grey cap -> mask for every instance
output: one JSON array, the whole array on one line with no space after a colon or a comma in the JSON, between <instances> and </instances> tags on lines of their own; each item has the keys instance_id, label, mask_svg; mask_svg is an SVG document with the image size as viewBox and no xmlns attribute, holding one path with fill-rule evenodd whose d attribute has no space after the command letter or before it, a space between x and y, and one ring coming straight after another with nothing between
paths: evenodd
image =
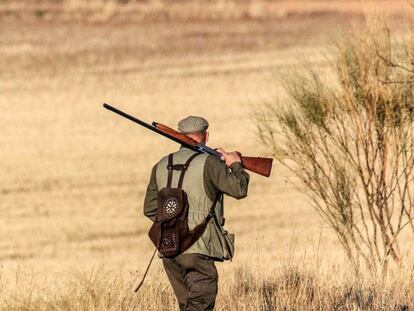
<instances>
[{"instance_id":1,"label":"grey cap","mask_svg":"<svg viewBox=\"0 0 414 311\"><path fill-rule=\"evenodd\" d=\"M185 133L201 132L207 129L209 125L209 124L207 120L201 117L193 116L189 116L184 119L178 122L178 130L182 133L187 134Z\"/></svg>"}]
</instances>

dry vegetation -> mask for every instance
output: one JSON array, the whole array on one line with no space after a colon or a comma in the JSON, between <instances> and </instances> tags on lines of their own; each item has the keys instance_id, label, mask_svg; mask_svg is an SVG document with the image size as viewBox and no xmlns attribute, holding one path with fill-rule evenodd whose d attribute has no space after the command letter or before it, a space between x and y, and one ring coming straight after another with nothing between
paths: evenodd
<instances>
[{"instance_id":1,"label":"dry vegetation","mask_svg":"<svg viewBox=\"0 0 414 311\"><path fill-rule=\"evenodd\" d=\"M148 21L211 21L234 20L264 20L285 19L293 17L311 16L316 17L331 15L360 15L363 11L360 0L253 0L212 0L208 1L196 0L64 0L26 0L22 1L10 0L3 0L0 4L0 15L3 19L14 20L48 20L92 22L125 22L125 20L137 22ZM376 0L364 5L380 12L392 15L400 15L404 10L404 5L396 5L394 0Z\"/></svg>"},{"instance_id":2,"label":"dry vegetation","mask_svg":"<svg viewBox=\"0 0 414 311\"><path fill-rule=\"evenodd\" d=\"M337 271L337 278L332 278L332 275L323 275L316 267L304 268L286 266L273 270L273 274L259 274L254 267L243 266L234 270L233 277L222 285L218 298L218 310L336 310L411 310L407 304L412 301L413 293L411 288L412 276L402 275L395 276L392 281L384 282L373 282L369 279L359 280ZM78 276L62 290L56 288L52 291L36 293L33 286L28 286L26 291L15 294L2 304L2 308L17 310L172 310L176 309L175 299L164 276L164 272L160 269L153 274L155 279L148 283L138 294L132 293L131 288L133 284L130 279L126 279L116 273L105 273L99 270L84 276Z\"/></svg>"},{"instance_id":3,"label":"dry vegetation","mask_svg":"<svg viewBox=\"0 0 414 311\"><path fill-rule=\"evenodd\" d=\"M312 69L284 78L288 97L269 104L256 116L261 139L280 160L301 182L315 208L335 232L350 261L357 270L363 264L379 274L386 269L390 260L398 264L409 255L400 247L403 234L414 234L412 211L414 195L413 183L414 155L413 72L413 41L407 34L403 40L392 34L389 28L381 22L381 28L376 25L357 32L339 45L331 71L335 79L325 80L326 73L321 74Z\"/></svg>"},{"instance_id":4,"label":"dry vegetation","mask_svg":"<svg viewBox=\"0 0 414 311\"><path fill-rule=\"evenodd\" d=\"M100 106L104 100L148 121L157 120L173 126L180 117L189 114L203 115L211 121L211 145L237 149L248 155L265 154L255 137L253 124L250 119L252 104L267 100L281 91L274 72L299 66L301 57L323 70L327 67L323 48L341 28L361 19L349 6L351 2L331 1L310 1L318 10L265 18L253 17L217 18L215 22L184 17L164 22L156 16L146 21L138 18L134 6L144 5L173 10L161 2L149 1L126 4L91 1L85 10L82 1L51 2L47 1L3 1L0 5L0 98L1 112L0 159L2 170L0 189L0 308L14 310L129 310L133 308L149 310L173 309L174 299L158 261L154 266L140 295L132 294L132 285L142 273L153 248L146 234L150 224L141 214L143 196L151 166L163 155L178 147L104 111ZM282 167L275 166L271 179L252 176L249 198L239 202L227 199L226 216L228 229L236 233L236 256L233 263L218 264L220 273L220 293L217 304L218 310L325 309L388 309L413 301L414 294L410 286L413 271L407 260L401 273L391 274L381 281L367 276L362 280L347 272L347 264L333 234L316 215L303 195L286 182L292 175ZM75 18L74 12L88 12L96 4L98 13L86 23L80 21L84 13ZM277 7L286 11L305 8L282 0ZM109 15L100 15L100 8L110 6ZM210 5L235 5L240 3L221 1ZM257 4L275 6L270 1ZM241 6L254 4L244 1Z\"/></svg>"}]
</instances>

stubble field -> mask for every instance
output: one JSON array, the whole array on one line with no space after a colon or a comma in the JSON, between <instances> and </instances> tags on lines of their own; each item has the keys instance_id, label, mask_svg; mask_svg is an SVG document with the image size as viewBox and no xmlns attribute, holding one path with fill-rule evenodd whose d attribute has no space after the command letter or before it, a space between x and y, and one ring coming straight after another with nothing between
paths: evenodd
<instances>
[{"instance_id":1,"label":"stubble field","mask_svg":"<svg viewBox=\"0 0 414 311\"><path fill-rule=\"evenodd\" d=\"M247 155L267 155L267 151L257 140L252 116L255 106L283 95L279 73L299 68L306 61L322 70L326 70L328 46L353 24L361 23L362 15L337 9L315 14L302 12L277 18L256 19L248 18L163 21L96 20L83 22L57 19L2 17L0 21L0 147L1 179L0 186L0 305L2 309L42 310L171 309L174 301L160 262L156 260L140 296L132 293L133 284L142 274L153 249L147 235L150 223L142 214L142 203L152 165L177 146L103 109L102 102L108 102L146 121L157 121L173 126L186 115L202 115L210 121L210 145L238 150ZM354 280L347 272L346 262L333 234L320 219L302 194L289 183L290 174L276 163L269 179L252 174L248 198L238 201L227 198L225 212L227 229L236 234L236 255L232 263L218 263L221 290L217 303L218 310L306 309L306 303L329 301L340 309L364 309L366 300L347 288L347 283L370 287L367 280ZM394 293L394 300L406 305L414 296L410 287L411 275L394 275L384 287L387 291L372 294L375 299L387 301L388 293ZM405 286L402 292L393 292L396 280ZM275 298L269 288L284 297ZM308 285L314 291L311 296L307 291Z\"/></svg>"}]
</instances>

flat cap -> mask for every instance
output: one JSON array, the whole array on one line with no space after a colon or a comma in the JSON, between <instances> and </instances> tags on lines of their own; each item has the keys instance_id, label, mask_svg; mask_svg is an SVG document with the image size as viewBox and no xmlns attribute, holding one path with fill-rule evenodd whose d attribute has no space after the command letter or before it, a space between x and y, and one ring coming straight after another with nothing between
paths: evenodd
<instances>
[{"instance_id":1,"label":"flat cap","mask_svg":"<svg viewBox=\"0 0 414 311\"><path fill-rule=\"evenodd\" d=\"M201 117L193 116L189 116L179 121L178 126L178 130L182 133L186 134L187 133L200 132L205 130L208 128L209 124L207 120Z\"/></svg>"}]
</instances>

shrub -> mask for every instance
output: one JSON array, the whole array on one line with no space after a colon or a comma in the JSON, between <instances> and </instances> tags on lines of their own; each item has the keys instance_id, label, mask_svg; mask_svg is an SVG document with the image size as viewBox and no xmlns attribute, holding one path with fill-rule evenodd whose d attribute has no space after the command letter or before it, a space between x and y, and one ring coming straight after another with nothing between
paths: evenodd
<instances>
[{"instance_id":1,"label":"shrub","mask_svg":"<svg viewBox=\"0 0 414 311\"><path fill-rule=\"evenodd\" d=\"M340 243L357 272L363 264L377 272L385 271L391 259L400 265L403 252L399 243L402 232L409 228L414 232L413 219L414 187L414 141L413 130L414 108L414 42L410 39L398 41L392 39L390 29L386 27L381 29L369 30L352 35L344 42L338 45L336 60L330 67L335 79L327 82L321 74L312 69L293 74L284 82L288 98L267 104L255 115L259 137L281 163L291 170L300 181L299 186L307 194L316 210L335 232Z\"/></svg>"}]
</instances>

